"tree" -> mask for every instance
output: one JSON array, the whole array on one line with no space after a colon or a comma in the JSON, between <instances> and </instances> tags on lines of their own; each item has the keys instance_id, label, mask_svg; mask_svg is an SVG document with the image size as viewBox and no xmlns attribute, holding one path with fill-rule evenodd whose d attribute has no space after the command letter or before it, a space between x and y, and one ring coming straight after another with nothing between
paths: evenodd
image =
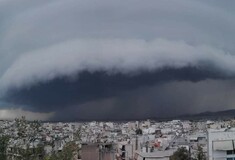
<instances>
[{"instance_id":1,"label":"tree","mask_svg":"<svg viewBox=\"0 0 235 160\"><path fill-rule=\"evenodd\" d=\"M73 142L68 142L70 143L66 144L67 145L63 148L61 156L63 160L70 160L74 159L75 156L77 152L78 148L78 146Z\"/></svg>"},{"instance_id":2,"label":"tree","mask_svg":"<svg viewBox=\"0 0 235 160\"><path fill-rule=\"evenodd\" d=\"M79 144L81 140L81 136L82 132L81 126L74 134L74 142L77 146L76 150L77 149L76 151L78 156L78 158L81 158L80 152L81 148Z\"/></svg>"},{"instance_id":3,"label":"tree","mask_svg":"<svg viewBox=\"0 0 235 160\"><path fill-rule=\"evenodd\" d=\"M136 135L142 135L143 133L143 132L139 127L136 131Z\"/></svg>"},{"instance_id":4,"label":"tree","mask_svg":"<svg viewBox=\"0 0 235 160\"><path fill-rule=\"evenodd\" d=\"M9 136L6 136L4 135L0 137L0 159L3 160L7 160L7 149L9 141Z\"/></svg>"},{"instance_id":5,"label":"tree","mask_svg":"<svg viewBox=\"0 0 235 160\"><path fill-rule=\"evenodd\" d=\"M81 141L81 132L82 134L81 129L80 127L79 129L75 131L74 136L74 140L77 141Z\"/></svg>"},{"instance_id":6,"label":"tree","mask_svg":"<svg viewBox=\"0 0 235 160\"><path fill-rule=\"evenodd\" d=\"M78 151L78 147L74 142L70 142L66 144L61 152L56 153L52 153L52 155L50 156L45 157L44 160L73 160L76 155L77 149Z\"/></svg>"},{"instance_id":7,"label":"tree","mask_svg":"<svg viewBox=\"0 0 235 160\"><path fill-rule=\"evenodd\" d=\"M184 147L180 147L182 148L178 148L176 152L174 152L174 153L171 157L170 155L170 160L190 160L190 156L189 151Z\"/></svg>"},{"instance_id":8,"label":"tree","mask_svg":"<svg viewBox=\"0 0 235 160\"><path fill-rule=\"evenodd\" d=\"M25 117L23 116L20 118L16 118L15 120L16 126L18 130L18 134L19 138L21 138L22 139L28 137L26 136L27 126L27 122Z\"/></svg>"},{"instance_id":9,"label":"tree","mask_svg":"<svg viewBox=\"0 0 235 160\"><path fill-rule=\"evenodd\" d=\"M197 158L197 160L206 160L206 156L204 152L203 153L203 148L199 145L198 144Z\"/></svg>"}]
</instances>

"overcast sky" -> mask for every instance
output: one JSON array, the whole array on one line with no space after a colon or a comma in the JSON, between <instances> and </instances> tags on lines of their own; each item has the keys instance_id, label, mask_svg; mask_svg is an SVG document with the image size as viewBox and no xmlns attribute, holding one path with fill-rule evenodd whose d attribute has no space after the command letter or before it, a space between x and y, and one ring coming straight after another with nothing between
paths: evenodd
<instances>
[{"instance_id":1,"label":"overcast sky","mask_svg":"<svg viewBox=\"0 0 235 160\"><path fill-rule=\"evenodd\" d=\"M42 0L38 1L24 0L0 0L0 115L4 114L3 118L12 118L27 114L30 119L34 118L61 120L92 119L109 119L142 118L179 115L187 113L197 113L205 111L214 111L230 109L234 109L235 61L235 9L235 1L205 0L151 0L147 1L137 0L127 0L123 1L111 0L102 0L98 1L92 0Z\"/></svg>"}]
</instances>

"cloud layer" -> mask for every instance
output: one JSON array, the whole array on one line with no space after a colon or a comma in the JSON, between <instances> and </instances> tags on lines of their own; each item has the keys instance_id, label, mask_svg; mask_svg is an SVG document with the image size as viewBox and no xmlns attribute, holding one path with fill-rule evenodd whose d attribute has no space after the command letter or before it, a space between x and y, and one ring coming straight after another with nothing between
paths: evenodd
<instances>
[{"instance_id":1,"label":"cloud layer","mask_svg":"<svg viewBox=\"0 0 235 160\"><path fill-rule=\"evenodd\" d=\"M0 86L7 89L12 87L19 89L22 87L30 86L36 83L50 81L58 77L69 77L83 71L93 72L98 71L104 71L109 74L121 73L127 75L138 74L139 71L147 71L152 72L166 67L171 68L198 67L203 69L209 67L212 69L224 72L224 75L235 75L235 56L227 53L221 50L206 46L193 46L189 45L184 42L172 41L168 41L159 39L148 42L141 40L137 40L105 39L107 40L99 39L97 40L78 40L66 42L61 44L57 44L48 48L41 49L36 51L27 53L18 58L6 71L2 76L0 80Z\"/></svg>"}]
</instances>

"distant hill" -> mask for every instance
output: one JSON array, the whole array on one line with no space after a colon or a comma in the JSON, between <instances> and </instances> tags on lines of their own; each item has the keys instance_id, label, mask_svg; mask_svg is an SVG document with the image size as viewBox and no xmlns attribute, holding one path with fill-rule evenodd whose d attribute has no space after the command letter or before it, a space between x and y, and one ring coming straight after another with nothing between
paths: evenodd
<instances>
[{"instance_id":1,"label":"distant hill","mask_svg":"<svg viewBox=\"0 0 235 160\"><path fill-rule=\"evenodd\" d=\"M227 110L214 112L206 111L208 112L203 112L196 114L186 114L178 116L168 117L154 117L136 118L131 118L131 117L128 119L115 119L111 118L107 119L108 118L102 119L78 119L80 118L68 120L52 121L47 121L50 122L79 122L96 121L104 121L109 122L107 121L120 122L136 121L140 121L148 119L152 120L161 121L166 121L175 119L188 120L209 120L222 119L226 119L235 118L235 109L230 109L232 110Z\"/></svg>"},{"instance_id":2,"label":"distant hill","mask_svg":"<svg viewBox=\"0 0 235 160\"><path fill-rule=\"evenodd\" d=\"M187 114L179 116L178 117L178 118L183 119L221 119L234 118L235 116L235 109L230 109L232 110L227 110L214 112L206 111L208 112L203 112L196 114Z\"/></svg>"}]
</instances>

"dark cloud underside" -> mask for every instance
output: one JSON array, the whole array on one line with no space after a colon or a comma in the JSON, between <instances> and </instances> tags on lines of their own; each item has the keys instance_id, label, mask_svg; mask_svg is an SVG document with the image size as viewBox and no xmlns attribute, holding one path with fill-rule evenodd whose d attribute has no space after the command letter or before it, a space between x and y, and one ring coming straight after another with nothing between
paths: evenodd
<instances>
[{"instance_id":1,"label":"dark cloud underside","mask_svg":"<svg viewBox=\"0 0 235 160\"><path fill-rule=\"evenodd\" d=\"M152 72L148 72L144 71L130 75L118 74L109 74L103 71L91 73L86 71L79 74L75 77L71 78L61 77L53 80L46 83L39 83L33 86L21 89L8 91L8 94L6 94L6 99L11 102L24 105L35 106L34 110L47 111L52 111L56 109L63 108L71 105L78 104L110 97L120 96L124 92L146 86L146 87L150 86L163 84L172 81L188 81L195 82L207 79L223 79L225 78L222 73L221 73L208 69L192 68L189 67L180 69L165 68Z\"/></svg>"}]
</instances>

